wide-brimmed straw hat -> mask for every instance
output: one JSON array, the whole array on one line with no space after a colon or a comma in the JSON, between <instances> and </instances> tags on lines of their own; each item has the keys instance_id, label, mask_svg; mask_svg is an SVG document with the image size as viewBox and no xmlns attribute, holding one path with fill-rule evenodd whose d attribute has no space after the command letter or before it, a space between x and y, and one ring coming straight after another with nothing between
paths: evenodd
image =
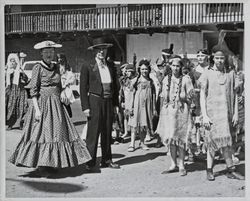
<instances>
[{"instance_id":1,"label":"wide-brimmed straw hat","mask_svg":"<svg viewBox=\"0 0 250 201\"><path fill-rule=\"evenodd\" d=\"M52 41L47 40L45 41L40 42L35 45L34 44L34 49L38 49L49 48L60 48L63 46L60 44L58 44Z\"/></svg>"},{"instance_id":2,"label":"wide-brimmed straw hat","mask_svg":"<svg viewBox=\"0 0 250 201\"><path fill-rule=\"evenodd\" d=\"M94 38L93 41L93 45L89 47L88 46L88 50L90 50L102 48L108 48L113 46L113 45L112 43L108 43L105 39L104 37L97 37L99 38Z\"/></svg>"}]
</instances>

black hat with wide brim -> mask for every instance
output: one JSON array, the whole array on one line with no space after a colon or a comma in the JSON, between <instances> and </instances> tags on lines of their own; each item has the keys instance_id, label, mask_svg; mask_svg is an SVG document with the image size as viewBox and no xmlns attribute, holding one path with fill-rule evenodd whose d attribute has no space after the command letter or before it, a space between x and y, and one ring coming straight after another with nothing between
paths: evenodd
<instances>
[{"instance_id":1,"label":"black hat with wide brim","mask_svg":"<svg viewBox=\"0 0 250 201\"><path fill-rule=\"evenodd\" d=\"M113 46L113 45L112 43L108 43L105 39L104 37L97 37L99 38L94 38L93 41L93 45L89 47L88 46L88 50L98 49L103 48L108 48Z\"/></svg>"}]
</instances>

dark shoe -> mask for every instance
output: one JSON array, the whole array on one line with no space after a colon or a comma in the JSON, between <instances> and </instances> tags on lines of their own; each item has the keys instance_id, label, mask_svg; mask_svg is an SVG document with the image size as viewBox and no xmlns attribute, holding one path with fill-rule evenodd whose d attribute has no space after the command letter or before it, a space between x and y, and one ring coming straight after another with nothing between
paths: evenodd
<instances>
[{"instance_id":1,"label":"dark shoe","mask_svg":"<svg viewBox=\"0 0 250 201\"><path fill-rule=\"evenodd\" d=\"M86 164L85 167L86 171L89 172L93 171L94 167L95 166Z\"/></svg>"},{"instance_id":2,"label":"dark shoe","mask_svg":"<svg viewBox=\"0 0 250 201\"><path fill-rule=\"evenodd\" d=\"M158 139L155 146L156 148L160 148L165 145L161 142L160 138L158 138Z\"/></svg>"},{"instance_id":3,"label":"dark shoe","mask_svg":"<svg viewBox=\"0 0 250 201\"><path fill-rule=\"evenodd\" d=\"M216 180L215 179L214 175L213 174L213 170L211 169L207 169L207 180L212 181Z\"/></svg>"},{"instance_id":4,"label":"dark shoe","mask_svg":"<svg viewBox=\"0 0 250 201\"><path fill-rule=\"evenodd\" d=\"M227 177L231 179L245 180L245 177L244 176L237 172L230 172L232 173L227 173Z\"/></svg>"},{"instance_id":5,"label":"dark shoe","mask_svg":"<svg viewBox=\"0 0 250 201\"><path fill-rule=\"evenodd\" d=\"M107 168L107 167L115 169L119 169L121 167L117 164L112 162L107 162L109 163L101 163L100 168Z\"/></svg>"},{"instance_id":6,"label":"dark shoe","mask_svg":"<svg viewBox=\"0 0 250 201\"><path fill-rule=\"evenodd\" d=\"M165 174L174 173L179 171L179 168L177 166L168 170L163 171L161 174Z\"/></svg>"},{"instance_id":7,"label":"dark shoe","mask_svg":"<svg viewBox=\"0 0 250 201\"><path fill-rule=\"evenodd\" d=\"M234 165L233 167L229 167L227 170L227 174L226 174L228 178L232 179L245 180L245 177L236 171L236 169Z\"/></svg>"},{"instance_id":8,"label":"dark shoe","mask_svg":"<svg viewBox=\"0 0 250 201\"><path fill-rule=\"evenodd\" d=\"M12 130L12 126L8 126L6 129L7 131Z\"/></svg>"},{"instance_id":9,"label":"dark shoe","mask_svg":"<svg viewBox=\"0 0 250 201\"><path fill-rule=\"evenodd\" d=\"M40 166L37 168L37 173L40 177L44 177L47 178L51 176L51 174L48 170L50 169L48 167Z\"/></svg>"}]
</instances>

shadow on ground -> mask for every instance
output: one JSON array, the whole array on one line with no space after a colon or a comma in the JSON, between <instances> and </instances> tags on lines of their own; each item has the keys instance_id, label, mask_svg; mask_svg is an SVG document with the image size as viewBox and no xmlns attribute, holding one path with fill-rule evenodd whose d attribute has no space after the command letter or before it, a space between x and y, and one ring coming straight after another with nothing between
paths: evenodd
<instances>
[{"instance_id":1,"label":"shadow on ground","mask_svg":"<svg viewBox=\"0 0 250 201\"><path fill-rule=\"evenodd\" d=\"M6 179L9 180L16 181L21 183L21 185L25 185L30 187L32 189L45 192L58 193L69 193L82 191L88 188L89 187L78 184L62 183L57 182L53 182L37 181L23 181L12 179Z\"/></svg>"},{"instance_id":2,"label":"shadow on ground","mask_svg":"<svg viewBox=\"0 0 250 201\"><path fill-rule=\"evenodd\" d=\"M245 176L245 164L238 164L240 165L236 165L236 171L238 172L243 176ZM226 175L227 171L227 169L223 169L223 170L216 172L213 174L217 177L218 176Z\"/></svg>"},{"instance_id":3,"label":"shadow on ground","mask_svg":"<svg viewBox=\"0 0 250 201\"><path fill-rule=\"evenodd\" d=\"M198 171L202 171L206 170L206 163L202 162L193 162L195 163L187 164L185 166L187 171L190 172Z\"/></svg>"},{"instance_id":4,"label":"shadow on ground","mask_svg":"<svg viewBox=\"0 0 250 201\"><path fill-rule=\"evenodd\" d=\"M68 168L64 168L57 170L59 171L55 173L51 173L48 175L42 175L36 170L30 171L23 175L19 175L19 177L37 178L45 177L46 178L51 179L55 179L71 177L75 177L80 176L84 174L95 173L101 173L101 171L99 167L95 167L91 172L87 171L85 166L84 164L76 167Z\"/></svg>"},{"instance_id":5,"label":"shadow on ground","mask_svg":"<svg viewBox=\"0 0 250 201\"><path fill-rule=\"evenodd\" d=\"M148 153L144 155L135 156L129 157L127 157L123 159L116 161L116 163L122 166L122 165L126 165L140 163L148 160L152 160L160 156L164 156L167 154L164 152L157 152L155 153Z\"/></svg>"}]
</instances>

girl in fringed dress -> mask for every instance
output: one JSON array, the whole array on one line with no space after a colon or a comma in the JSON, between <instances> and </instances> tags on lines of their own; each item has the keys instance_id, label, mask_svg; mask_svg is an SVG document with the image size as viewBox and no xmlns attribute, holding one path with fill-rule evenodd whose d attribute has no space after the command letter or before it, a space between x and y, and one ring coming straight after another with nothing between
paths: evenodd
<instances>
[{"instance_id":1,"label":"girl in fringed dress","mask_svg":"<svg viewBox=\"0 0 250 201\"><path fill-rule=\"evenodd\" d=\"M135 149L135 132L139 132L140 142L139 146L144 150L149 150L148 146L144 143L145 137L147 132L153 132L153 116L157 114L155 104L156 104L155 99L155 87L152 80L149 76L150 70L150 61L144 59L139 62L138 75L133 81L132 85L134 92L134 96L132 99L133 103L130 105L132 106L131 111L131 115L129 119L128 125L132 127L131 136L131 141L130 145L128 149L129 152L133 152Z\"/></svg>"},{"instance_id":2,"label":"girl in fringed dress","mask_svg":"<svg viewBox=\"0 0 250 201\"><path fill-rule=\"evenodd\" d=\"M133 89L131 86L132 81L135 77L135 67L132 65L134 64L126 64L125 70L126 69L125 74L126 72L126 78L124 81L123 85L121 85L120 93L121 95L121 105L124 111L124 136L128 136L129 131L130 133L130 128L128 125L128 121L130 116L130 112L133 96Z\"/></svg>"},{"instance_id":3,"label":"girl in fringed dress","mask_svg":"<svg viewBox=\"0 0 250 201\"><path fill-rule=\"evenodd\" d=\"M22 137L14 152L8 161L18 166L22 166L36 168L38 167L37 171L38 175L47 177L56 172L59 168L72 167L85 163L91 159L85 141L82 141L77 132L63 104L68 102L64 93L62 93L61 80L59 66L52 63L55 53L55 49L62 46L51 41L44 41L33 46L36 49L41 49L42 61L38 63L33 67L32 76L30 83L31 88L30 93L32 100L27 113Z\"/></svg>"},{"instance_id":4,"label":"girl in fringed dress","mask_svg":"<svg viewBox=\"0 0 250 201\"><path fill-rule=\"evenodd\" d=\"M203 119L203 124L205 127L205 143L207 147L207 180L211 181L215 180L213 172L213 163L216 151L220 150L222 153L226 163L227 167L227 177L235 179L244 179L244 177L237 172L232 159L232 137L235 127L238 122L238 102L237 95L234 90L235 84L235 72L226 68L226 49L218 45L213 48L213 60L214 64L209 69L204 71L199 80L201 84L200 101L201 108Z\"/></svg>"},{"instance_id":5,"label":"girl in fringed dress","mask_svg":"<svg viewBox=\"0 0 250 201\"><path fill-rule=\"evenodd\" d=\"M163 83L161 97L163 98L163 102L160 113L160 117L157 129L157 133L161 136L163 142L170 150L171 164L168 170L161 173L163 174L170 173L179 171L181 176L185 176L187 174L186 170L184 166L185 152L188 135L189 135L188 128L190 128L191 122L190 108L191 100L191 95L193 92L193 86L190 77L187 75L183 76L181 72L182 72L183 63L180 57L176 55L170 60L170 66L173 74L168 75L164 78ZM177 165L177 150L179 154L179 168Z\"/></svg>"}]
</instances>

